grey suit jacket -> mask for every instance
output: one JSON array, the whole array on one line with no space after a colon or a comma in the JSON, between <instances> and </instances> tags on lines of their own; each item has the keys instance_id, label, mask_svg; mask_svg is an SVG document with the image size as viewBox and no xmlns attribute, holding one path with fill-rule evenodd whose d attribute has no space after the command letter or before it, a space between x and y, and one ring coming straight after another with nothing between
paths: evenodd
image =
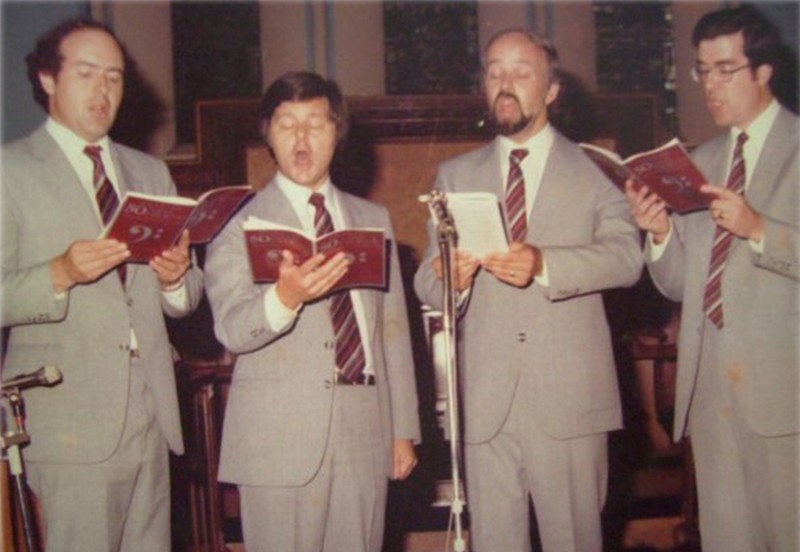
<instances>
[{"instance_id":1,"label":"grey suit jacket","mask_svg":"<svg viewBox=\"0 0 800 552\"><path fill-rule=\"evenodd\" d=\"M526 242L541 247L547 264L549 288L534 283L523 290L500 282L488 273L477 273L463 324L460 381L464 389L465 441L482 442L491 439L501 428L513 400L522 402L533 422L553 437L566 438L615 429L621 426L621 410L609 329L600 292L609 288L632 285L640 276L642 261L639 234L631 219L625 197L596 168L574 143L557 133L542 176L539 192L530 214ZM502 200L504 192L500 166L500 151L496 142L441 164L435 186L446 192L489 191ZM439 254L434 229L431 225L428 251L415 277L415 288L421 300L437 309L442 305L441 286L433 271L432 262ZM521 372L530 373L530 377L520 379ZM521 381L531 382L524 389Z\"/></svg>"},{"instance_id":2,"label":"grey suit jacket","mask_svg":"<svg viewBox=\"0 0 800 552\"><path fill-rule=\"evenodd\" d=\"M334 334L327 302L323 300L304 305L294 324L280 332L272 331L267 323L263 297L268 285L253 283L245 247L242 224L250 215L299 228L301 224L284 193L273 183L260 192L236 214L209 247L206 268L208 297L214 314L216 335L227 348L238 355L225 413L219 479L246 485L301 485L309 481L318 470L327 445L334 389L330 383L335 363ZM414 369L410 345L407 313L399 267L397 249L388 213L384 208L334 189L348 227L384 227L392 249L388 290L362 289L370 346L375 365L382 431L386 449L387 475L391 475L393 440L403 438L418 440L420 436Z\"/></svg>"},{"instance_id":3,"label":"grey suit jacket","mask_svg":"<svg viewBox=\"0 0 800 552\"><path fill-rule=\"evenodd\" d=\"M123 427L128 393L131 329L135 330L147 384L154 397L158 422L173 451L181 453L183 449L172 356L162 313L175 317L187 314L198 304L202 291L202 273L194 267L185 276L191 307L185 312L177 312L163 300L155 274L149 266L128 264L125 290L115 270L90 285L78 285L60 299L55 296L49 263L75 240L96 239L102 231L90 199L65 155L42 126L28 137L3 148L2 182L2 324L10 328L3 379L34 370L43 365L55 365L63 372L63 382L54 388L35 388L25 391L31 445L25 452L29 460L72 463L97 462L109 457L116 448ZM123 193L127 189L172 196L177 192L164 162L118 144L112 144L111 154Z\"/></svg>"},{"instance_id":4,"label":"grey suit jacket","mask_svg":"<svg viewBox=\"0 0 800 552\"><path fill-rule=\"evenodd\" d=\"M800 425L798 398L800 363L798 356L798 289L798 259L800 255L799 211L798 118L782 107L767 138L746 192L747 201L765 218L764 252L755 254L746 240L735 238L723 273L722 286L725 326L721 334L723 362L739 380L746 418L754 431L764 435L778 435L798 432ZM679 335L674 436L677 441L684 433L698 369L702 362L703 297L708 270L715 226L706 210L683 216L673 215L674 233L662 257L656 262L647 262L655 283L668 298L683 302L681 326ZM733 148L727 133L697 148L694 160L711 182L723 185L727 178L726 169L727 157Z\"/></svg>"}]
</instances>

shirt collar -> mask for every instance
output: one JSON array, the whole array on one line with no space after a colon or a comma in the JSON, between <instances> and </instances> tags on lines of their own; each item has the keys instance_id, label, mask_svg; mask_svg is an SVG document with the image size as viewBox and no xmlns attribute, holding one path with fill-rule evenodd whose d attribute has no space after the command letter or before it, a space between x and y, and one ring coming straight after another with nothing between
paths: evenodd
<instances>
[{"instance_id":1,"label":"shirt collar","mask_svg":"<svg viewBox=\"0 0 800 552\"><path fill-rule=\"evenodd\" d=\"M275 178L275 183L287 197L301 220L304 220L305 214L309 206L309 200L312 193L319 193L325 196L326 207L330 210L335 202L335 198L332 192L332 184L329 178L322 184L318 190L314 191L307 187L298 184L287 177L280 171L278 171Z\"/></svg>"},{"instance_id":2,"label":"shirt collar","mask_svg":"<svg viewBox=\"0 0 800 552\"><path fill-rule=\"evenodd\" d=\"M746 130L749 144L758 143L763 143L770 130L779 110L779 103L773 98L768 106L764 110L764 111L755 118ZM735 142L739 134L744 131L738 127L731 127L730 131L732 140Z\"/></svg>"},{"instance_id":3,"label":"shirt collar","mask_svg":"<svg viewBox=\"0 0 800 552\"><path fill-rule=\"evenodd\" d=\"M513 149L527 149L529 153L528 159L541 158L548 152L554 139L554 129L548 122L541 130L523 143L517 143L505 136L498 136L498 143L504 159L507 159Z\"/></svg>"},{"instance_id":4,"label":"shirt collar","mask_svg":"<svg viewBox=\"0 0 800 552\"><path fill-rule=\"evenodd\" d=\"M86 145L90 144L71 130L51 117L48 117L44 127L62 149L69 155L73 156L84 155L83 151ZM104 153L108 154L110 151L110 142L109 137L105 136L98 141L91 144L94 145L98 145L102 147Z\"/></svg>"}]
</instances>

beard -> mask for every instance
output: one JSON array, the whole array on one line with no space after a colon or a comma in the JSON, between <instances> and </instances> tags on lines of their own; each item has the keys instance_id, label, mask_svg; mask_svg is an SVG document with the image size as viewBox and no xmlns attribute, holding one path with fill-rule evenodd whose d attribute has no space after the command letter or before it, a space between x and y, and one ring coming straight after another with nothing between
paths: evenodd
<instances>
[{"instance_id":1,"label":"beard","mask_svg":"<svg viewBox=\"0 0 800 552\"><path fill-rule=\"evenodd\" d=\"M518 133L525 129L533 119L533 117L525 114L519 101L515 95L505 92L501 92L496 96L489 114L489 121L495 131L502 136L510 136ZM497 116L497 103L503 99L511 99L515 101L519 109L520 115L516 120L512 120L500 121Z\"/></svg>"}]
</instances>

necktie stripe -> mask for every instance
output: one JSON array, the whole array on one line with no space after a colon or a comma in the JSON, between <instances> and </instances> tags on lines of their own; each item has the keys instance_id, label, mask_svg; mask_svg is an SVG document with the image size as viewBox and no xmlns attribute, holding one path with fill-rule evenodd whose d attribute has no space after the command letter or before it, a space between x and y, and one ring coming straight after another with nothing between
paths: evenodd
<instances>
[{"instance_id":1,"label":"necktie stripe","mask_svg":"<svg viewBox=\"0 0 800 552\"><path fill-rule=\"evenodd\" d=\"M511 152L509 160L509 171L504 201L506 213L508 221L511 240L514 242L520 242L524 241L527 231L527 220L525 204L525 184L524 177L520 165L521 161L527 156L529 150L523 149L516 149Z\"/></svg>"},{"instance_id":2,"label":"necktie stripe","mask_svg":"<svg viewBox=\"0 0 800 552\"><path fill-rule=\"evenodd\" d=\"M105 171L101 156L101 146L85 146L84 153L93 161L93 184L95 191L95 196L103 224L108 224L116 211L119 204L119 199L116 192Z\"/></svg>"},{"instance_id":3,"label":"necktie stripe","mask_svg":"<svg viewBox=\"0 0 800 552\"><path fill-rule=\"evenodd\" d=\"M87 145L84 149L84 153L93 161L93 184L95 192L95 198L101 219L104 225L108 225L115 214L120 204L118 196L114 188L105 171L101 156L102 147ZM121 264L117 269L118 274L123 284L125 283L126 275L126 264Z\"/></svg>"},{"instance_id":4,"label":"necktie stripe","mask_svg":"<svg viewBox=\"0 0 800 552\"><path fill-rule=\"evenodd\" d=\"M720 328L724 328L724 320L722 294L722 278L730 249L734 237L732 233L717 225L714 237L703 303L703 308L710 321ZM746 174L743 153L743 146L749 137L744 133L739 134L734 151L730 172L725 186L736 193L743 193L745 185Z\"/></svg>"},{"instance_id":5,"label":"necktie stripe","mask_svg":"<svg viewBox=\"0 0 800 552\"><path fill-rule=\"evenodd\" d=\"M334 329L335 345L335 361L337 367L349 381L354 381L362 375L366 364L364 351L359 329L349 291L345 290L333 295L329 302L329 309ZM318 237L334 231L334 227L330 214L324 204L324 195L313 193L309 201L315 208L314 225Z\"/></svg>"}]
</instances>

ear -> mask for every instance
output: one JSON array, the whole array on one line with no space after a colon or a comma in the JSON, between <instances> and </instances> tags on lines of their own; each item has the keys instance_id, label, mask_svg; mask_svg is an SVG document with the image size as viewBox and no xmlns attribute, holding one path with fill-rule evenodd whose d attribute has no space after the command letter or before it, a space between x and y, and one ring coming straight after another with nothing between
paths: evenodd
<instances>
[{"instance_id":1,"label":"ear","mask_svg":"<svg viewBox=\"0 0 800 552\"><path fill-rule=\"evenodd\" d=\"M271 149L270 136L270 132L269 134L270 126L270 119L263 119L261 122L261 134L264 140Z\"/></svg>"},{"instance_id":2,"label":"ear","mask_svg":"<svg viewBox=\"0 0 800 552\"><path fill-rule=\"evenodd\" d=\"M38 75L39 82L46 93L50 96L54 95L56 85L55 82L55 78L52 74L41 72Z\"/></svg>"},{"instance_id":3,"label":"ear","mask_svg":"<svg viewBox=\"0 0 800 552\"><path fill-rule=\"evenodd\" d=\"M545 105L549 106L551 104L556 100L560 92L560 84L557 82L552 82L549 86L545 100Z\"/></svg>"},{"instance_id":4,"label":"ear","mask_svg":"<svg viewBox=\"0 0 800 552\"><path fill-rule=\"evenodd\" d=\"M760 85L767 87L768 86L773 73L773 66L769 64L762 64L756 69L755 74L756 79Z\"/></svg>"}]
</instances>

